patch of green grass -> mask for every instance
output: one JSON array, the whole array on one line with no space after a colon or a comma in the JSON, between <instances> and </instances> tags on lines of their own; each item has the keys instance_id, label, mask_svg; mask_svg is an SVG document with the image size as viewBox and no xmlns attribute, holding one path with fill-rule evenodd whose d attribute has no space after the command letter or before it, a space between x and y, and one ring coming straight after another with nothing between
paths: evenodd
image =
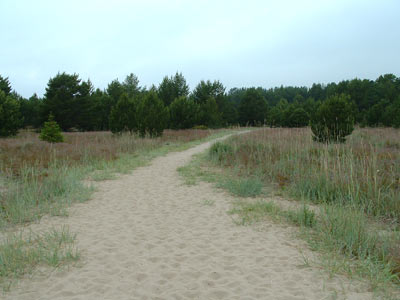
<instances>
[{"instance_id":1,"label":"patch of green grass","mask_svg":"<svg viewBox=\"0 0 400 300\"><path fill-rule=\"evenodd\" d=\"M234 207L227 213L231 214L235 214L239 216L240 220L235 222L242 225L248 225L265 220L266 217L269 217L275 220L284 220L292 224L303 227L307 227L311 228L314 227L317 221L315 213L311 210L305 205L298 209L294 210L284 210L274 203L270 201L261 200L254 202L249 202L242 200L234 202Z\"/></svg>"},{"instance_id":2,"label":"patch of green grass","mask_svg":"<svg viewBox=\"0 0 400 300\"><path fill-rule=\"evenodd\" d=\"M248 178L227 178L217 183L217 187L225 189L235 196L242 197L256 197L262 193L263 184L258 178L254 177Z\"/></svg>"},{"instance_id":3,"label":"patch of green grass","mask_svg":"<svg viewBox=\"0 0 400 300\"><path fill-rule=\"evenodd\" d=\"M216 187L226 190L235 196L244 197L255 197L263 194L264 185L261 180L254 176L246 178L242 178L236 174L230 173L229 175L226 173L215 172L216 170L208 163L209 153L205 152L200 154L194 155L191 161L187 164L177 169L178 172L184 180L187 185L195 185L199 179L206 182L215 183ZM215 143L219 145L219 142Z\"/></svg>"},{"instance_id":4,"label":"patch of green grass","mask_svg":"<svg viewBox=\"0 0 400 300\"><path fill-rule=\"evenodd\" d=\"M300 209L294 210L283 211L283 214L289 222L298 226L313 228L317 223L317 218L315 212L309 208L308 207L308 206L304 204Z\"/></svg>"},{"instance_id":5,"label":"patch of green grass","mask_svg":"<svg viewBox=\"0 0 400 300\"><path fill-rule=\"evenodd\" d=\"M210 148L208 152L209 154L209 158L215 162L221 163L227 159L227 157L232 155L234 151L232 146L223 142L215 142Z\"/></svg>"},{"instance_id":6,"label":"patch of green grass","mask_svg":"<svg viewBox=\"0 0 400 300\"><path fill-rule=\"evenodd\" d=\"M12 234L6 237L0 244L0 285L3 289L7 290L15 279L21 278L23 275L32 273L37 266L43 265L57 268L78 260L80 256L78 249L74 245L76 235L70 232L66 226L60 229L52 229L46 233L36 234L31 233L26 236L21 232L17 234Z\"/></svg>"},{"instance_id":7,"label":"patch of green grass","mask_svg":"<svg viewBox=\"0 0 400 300\"><path fill-rule=\"evenodd\" d=\"M44 214L57 215L66 215L65 208L73 203L85 201L89 199L93 188L83 184L83 180L88 172L88 168L79 167L57 166L50 166L44 175L30 176L33 173L38 171L32 168L24 169L20 180L9 181L7 188L0 196L0 226L25 223L40 219Z\"/></svg>"},{"instance_id":8,"label":"patch of green grass","mask_svg":"<svg viewBox=\"0 0 400 300\"><path fill-rule=\"evenodd\" d=\"M393 291L399 289L392 284L400 284L399 275L396 270L398 252L399 237L393 234L381 234L368 224L368 219L363 212L352 208L339 206L325 205L318 217L317 222L312 231L307 232L303 235L312 249L322 253L322 259L317 262L322 265L332 274L339 273L343 273L352 278L356 278L367 279L371 286L371 289L390 298Z\"/></svg>"},{"instance_id":9,"label":"patch of green grass","mask_svg":"<svg viewBox=\"0 0 400 300\"><path fill-rule=\"evenodd\" d=\"M218 175L211 172L207 168L204 163L206 160L206 153L202 153L200 154L194 155L192 159L189 163L184 166L178 168L177 170L180 175L183 179L186 185L195 185L199 179L203 181L210 182L217 182L219 177Z\"/></svg>"},{"instance_id":10,"label":"patch of green grass","mask_svg":"<svg viewBox=\"0 0 400 300\"><path fill-rule=\"evenodd\" d=\"M239 201L235 201L233 208L227 213L231 215L236 215L240 218L235 220L235 223L239 225L250 225L254 223L258 222L265 218L266 216L277 217L281 214L281 209L272 202L262 201L252 202L248 202L241 200L237 200Z\"/></svg>"},{"instance_id":11,"label":"patch of green grass","mask_svg":"<svg viewBox=\"0 0 400 300\"><path fill-rule=\"evenodd\" d=\"M342 252L350 257L366 258L372 255L378 258L383 258L386 251L387 253L386 244L379 242L378 234L369 228L366 217L361 213L352 209L335 206L325 206L319 217L320 224L317 228L318 239L321 243L326 245L331 248Z\"/></svg>"}]
</instances>

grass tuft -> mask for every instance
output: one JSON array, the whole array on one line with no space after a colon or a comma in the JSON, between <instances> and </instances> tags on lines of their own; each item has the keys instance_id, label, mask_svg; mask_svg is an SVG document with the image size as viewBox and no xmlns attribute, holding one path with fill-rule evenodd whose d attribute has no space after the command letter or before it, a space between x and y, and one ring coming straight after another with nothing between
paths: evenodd
<instances>
[{"instance_id":1,"label":"grass tuft","mask_svg":"<svg viewBox=\"0 0 400 300\"><path fill-rule=\"evenodd\" d=\"M296 225L310 228L314 228L316 226L317 222L317 218L315 212L309 208L308 207L305 203L302 207L296 210L292 211L291 210L287 211L283 211L283 215L287 218L287 220Z\"/></svg>"},{"instance_id":2,"label":"grass tuft","mask_svg":"<svg viewBox=\"0 0 400 300\"><path fill-rule=\"evenodd\" d=\"M47 232L39 234L35 234L31 233L26 236L21 232L16 234L12 234L6 237L0 244L0 284L5 290L9 287L13 280L20 278L26 274L31 274L37 266L42 265L57 268L69 263L77 261L80 256L79 252L74 245L76 235L70 232L66 226L60 229L53 229Z\"/></svg>"},{"instance_id":3,"label":"grass tuft","mask_svg":"<svg viewBox=\"0 0 400 300\"><path fill-rule=\"evenodd\" d=\"M222 188L228 190L232 194L239 197L256 197L262 193L263 183L259 179L255 177L249 178L228 178L218 183L216 187Z\"/></svg>"}]
</instances>

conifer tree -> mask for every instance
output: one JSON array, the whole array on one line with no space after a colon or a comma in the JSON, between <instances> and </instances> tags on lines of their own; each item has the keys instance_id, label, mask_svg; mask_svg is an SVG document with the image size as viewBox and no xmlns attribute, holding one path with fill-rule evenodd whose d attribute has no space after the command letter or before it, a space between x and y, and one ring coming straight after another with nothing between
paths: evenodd
<instances>
[{"instance_id":1,"label":"conifer tree","mask_svg":"<svg viewBox=\"0 0 400 300\"><path fill-rule=\"evenodd\" d=\"M139 133L141 137L148 135L151 137L157 137L162 135L163 131L166 127L168 122L168 111L161 100L158 97L154 90L150 90L144 97L138 106L137 114L137 118Z\"/></svg>"},{"instance_id":2,"label":"conifer tree","mask_svg":"<svg viewBox=\"0 0 400 300\"><path fill-rule=\"evenodd\" d=\"M7 96L1 89L0 91L0 137L6 137L15 135L18 133L18 129L22 126L23 120L20 113L20 104L16 99L11 96Z\"/></svg>"},{"instance_id":3,"label":"conifer tree","mask_svg":"<svg viewBox=\"0 0 400 300\"><path fill-rule=\"evenodd\" d=\"M137 104L139 101L139 99L133 98L129 98L127 93L123 93L117 103L112 109L110 115L110 128L113 133L117 133L128 132L133 133L137 131L137 123L136 116Z\"/></svg>"},{"instance_id":4,"label":"conifer tree","mask_svg":"<svg viewBox=\"0 0 400 300\"><path fill-rule=\"evenodd\" d=\"M39 137L41 140L53 143L63 142L64 138L61 132L61 130L59 126L55 120L54 121L54 116L50 113L48 121L44 123L44 126L41 132Z\"/></svg>"}]
</instances>

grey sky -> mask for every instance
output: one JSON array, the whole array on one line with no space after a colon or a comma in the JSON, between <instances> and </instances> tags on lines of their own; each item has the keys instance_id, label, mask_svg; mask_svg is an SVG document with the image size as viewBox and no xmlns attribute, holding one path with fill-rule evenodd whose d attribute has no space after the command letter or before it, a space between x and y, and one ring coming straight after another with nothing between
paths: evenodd
<instances>
[{"instance_id":1,"label":"grey sky","mask_svg":"<svg viewBox=\"0 0 400 300\"><path fill-rule=\"evenodd\" d=\"M115 0L74 0L64 1L0 0L0 26L1 30L0 61L0 74L9 78L14 89L25 97L29 97L35 92L42 96L49 79L59 72L78 73L82 79L90 78L95 87L104 88L115 78L123 80L126 75L132 72L138 76L142 85L159 84L164 75L172 75L177 71L182 72L192 89L201 79L220 80L227 88L247 86L262 86L266 88L283 85L302 85L309 86L314 82L326 83L355 77L374 79L381 74L388 73L400 74L400 0L362 1L341 0L297 1L291 0L269 1L213 1L145 0L141 1Z\"/></svg>"}]
</instances>

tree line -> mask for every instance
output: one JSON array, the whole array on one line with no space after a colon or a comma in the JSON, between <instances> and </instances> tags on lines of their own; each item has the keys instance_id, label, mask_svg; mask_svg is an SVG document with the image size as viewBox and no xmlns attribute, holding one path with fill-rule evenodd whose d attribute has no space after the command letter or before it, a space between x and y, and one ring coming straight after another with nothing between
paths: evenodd
<instances>
[{"instance_id":1,"label":"tree line","mask_svg":"<svg viewBox=\"0 0 400 300\"><path fill-rule=\"evenodd\" d=\"M0 136L15 135L20 128L31 127L40 129L51 114L63 131L76 130L83 131L110 130L116 133L125 131L134 132L144 135L157 136L161 134L164 128L179 129L192 128L196 126L214 128L240 124L253 126L264 125L275 127L299 127L308 126L323 102L340 94L349 103L355 122L361 126L385 126L400 127L400 78L392 74L380 75L376 80L360 79L346 80L338 83L314 84L309 88L305 87L282 86L268 89L262 88L233 88L228 91L220 81L201 81L191 92L183 75L177 72L174 76L165 76L159 85L148 88L141 86L137 76L130 74L122 81L116 79L109 83L106 89L95 89L90 80L82 80L78 74L59 73L50 79L43 97L39 97L35 94L28 99L24 98L14 91L8 78L0 76Z\"/></svg>"}]
</instances>

